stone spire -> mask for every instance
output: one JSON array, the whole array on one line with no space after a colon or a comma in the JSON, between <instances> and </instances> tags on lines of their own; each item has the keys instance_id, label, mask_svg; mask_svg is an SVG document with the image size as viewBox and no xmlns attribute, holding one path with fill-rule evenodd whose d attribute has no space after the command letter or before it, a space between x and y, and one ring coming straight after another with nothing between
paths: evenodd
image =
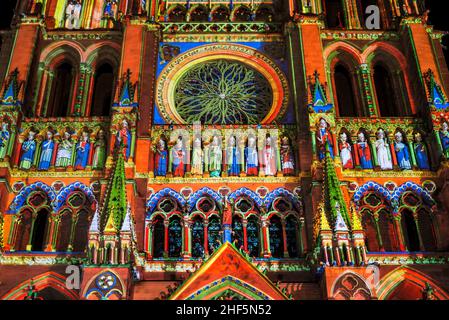
<instances>
[{"instance_id":1,"label":"stone spire","mask_svg":"<svg viewBox=\"0 0 449 320\"><path fill-rule=\"evenodd\" d=\"M122 151L122 146L116 149L116 161L109 183L101 216L104 227L103 232L112 233L118 233L121 229L125 218L128 211L126 189L126 183L124 159L124 155Z\"/></svg>"},{"instance_id":2,"label":"stone spire","mask_svg":"<svg viewBox=\"0 0 449 320\"><path fill-rule=\"evenodd\" d=\"M331 156L328 143L326 143L326 153L324 167L324 199L326 206L326 211L330 213L330 218L335 225L339 215L341 216L341 221L343 221L346 227L351 224L350 223L348 212L341 188L341 185L336 173L334 162Z\"/></svg>"}]
</instances>

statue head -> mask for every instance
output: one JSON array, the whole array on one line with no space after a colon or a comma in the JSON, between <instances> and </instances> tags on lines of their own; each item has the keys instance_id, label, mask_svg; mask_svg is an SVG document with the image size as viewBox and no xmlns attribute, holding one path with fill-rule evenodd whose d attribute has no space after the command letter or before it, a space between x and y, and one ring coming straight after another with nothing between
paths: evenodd
<instances>
[{"instance_id":1,"label":"statue head","mask_svg":"<svg viewBox=\"0 0 449 320\"><path fill-rule=\"evenodd\" d=\"M358 135L358 139L360 142L364 142L366 141L365 134L362 132L361 131Z\"/></svg>"},{"instance_id":2,"label":"statue head","mask_svg":"<svg viewBox=\"0 0 449 320\"><path fill-rule=\"evenodd\" d=\"M235 146L236 140L234 136L231 136L229 140L230 146Z\"/></svg>"},{"instance_id":3,"label":"statue head","mask_svg":"<svg viewBox=\"0 0 449 320\"><path fill-rule=\"evenodd\" d=\"M271 143L272 139L270 135L269 134L266 138L266 145L271 145Z\"/></svg>"},{"instance_id":4,"label":"statue head","mask_svg":"<svg viewBox=\"0 0 449 320\"><path fill-rule=\"evenodd\" d=\"M105 131L102 129L100 129L98 133L98 137L103 140L105 137Z\"/></svg>"},{"instance_id":5,"label":"statue head","mask_svg":"<svg viewBox=\"0 0 449 320\"><path fill-rule=\"evenodd\" d=\"M82 138L84 141L88 141L89 137L89 133L85 131L84 130L82 134Z\"/></svg>"},{"instance_id":6,"label":"statue head","mask_svg":"<svg viewBox=\"0 0 449 320\"><path fill-rule=\"evenodd\" d=\"M398 142L398 143L403 141L403 137L401 132L399 130L397 133L396 131L395 138L396 142Z\"/></svg>"},{"instance_id":7,"label":"statue head","mask_svg":"<svg viewBox=\"0 0 449 320\"><path fill-rule=\"evenodd\" d=\"M29 131L28 138L29 140L33 140L35 136L36 133L33 131Z\"/></svg>"},{"instance_id":8,"label":"statue head","mask_svg":"<svg viewBox=\"0 0 449 320\"><path fill-rule=\"evenodd\" d=\"M71 138L71 133L69 131L65 131L64 134L64 138L68 140L69 139Z\"/></svg>"},{"instance_id":9,"label":"statue head","mask_svg":"<svg viewBox=\"0 0 449 320\"><path fill-rule=\"evenodd\" d=\"M129 125L126 119L125 118L122 122L122 127L124 128L128 128Z\"/></svg>"},{"instance_id":10,"label":"statue head","mask_svg":"<svg viewBox=\"0 0 449 320\"><path fill-rule=\"evenodd\" d=\"M254 136L252 135L251 134L248 138L248 146L252 147L255 146L256 142L256 140Z\"/></svg>"},{"instance_id":11,"label":"statue head","mask_svg":"<svg viewBox=\"0 0 449 320\"><path fill-rule=\"evenodd\" d=\"M218 146L219 145L219 141L218 136L213 136L212 143L214 146Z\"/></svg>"},{"instance_id":12,"label":"statue head","mask_svg":"<svg viewBox=\"0 0 449 320\"><path fill-rule=\"evenodd\" d=\"M379 139L383 139L385 138L385 134L383 130L381 129L379 129L377 133L378 140Z\"/></svg>"},{"instance_id":13,"label":"statue head","mask_svg":"<svg viewBox=\"0 0 449 320\"><path fill-rule=\"evenodd\" d=\"M4 121L2 123L2 129L3 131L7 131L8 130L8 126L9 126L8 122Z\"/></svg>"},{"instance_id":14,"label":"statue head","mask_svg":"<svg viewBox=\"0 0 449 320\"><path fill-rule=\"evenodd\" d=\"M52 140L53 136L53 131L52 133L49 129L49 131L47 131L47 140Z\"/></svg>"},{"instance_id":15,"label":"statue head","mask_svg":"<svg viewBox=\"0 0 449 320\"><path fill-rule=\"evenodd\" d=\"M194 147L201 148L201 139L198 137L196 137L194 141Z\"/></svg>"},{"instance_id":16,"label":"statue head","mask_svg":"<svg viewBox=\"0 0 449 320\"><path fill-rule=\"evenodd\" d=\"M322 128L327 128L328 125L325 119L321 118L319 122L319 127Z\"/></svg>"},{"instance_id":17,"label":"statue head","mask_svg":"<svg viewBox=\"0 0 449 320\"><path fill-rule=\"evenodd\" d=\"M289 145L289 137L285 136L282 138L282 144L285 145Z\"/></svg>"},{"instance_id":18,"label":"statue head","mask_svg":"<svg viewBox=\"0 0 449 320\"><path fill-rule=\"evenodd\" d=\"M445 120L442 124L442 130L443 132L447 132L449 128L449 126L447 122Z\"/></svg>"},{"instance_id":19,"label":"statue head","mask_svg":"<svg viewBox=\"0 0 449 320\"><path fill-rule=\"evenodd\" d=\"M340 135L340 138L341 142L347 142L347 134L344 132L343 131Z\"/></svg>"},{"instance_id":20,"label":"statue head","mask_svg":"<svg viewBox=\"0 0 449 320\"><path fill-rule=\"evenodd\" d=\"M422 141L422 137L420 132L416 132L415 135L415 140L416 142L420 142Z\"/></svg>"}]
</instances>

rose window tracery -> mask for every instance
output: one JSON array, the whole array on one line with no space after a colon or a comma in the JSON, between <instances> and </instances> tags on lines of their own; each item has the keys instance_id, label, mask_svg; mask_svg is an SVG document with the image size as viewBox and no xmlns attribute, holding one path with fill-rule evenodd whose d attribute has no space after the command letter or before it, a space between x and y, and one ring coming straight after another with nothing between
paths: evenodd
<instances>
[{"instance_id":1,"label":"rose window tracery","mask_svg":"<svg viewBox=\"0 0 449 320\"><path fill-rule=\"evenodd\" d=\"M175 108L179 115L188 123L193 123L197 121L208 124L256 124L261 122L266 116L270 110L273 102L273 96L271 87L267 79L261 74L248 66L241 63L227 60L214 60L201 64L199 64L188 70L181 78L177 84L175 98Z\"/></svg>"}]
</instances>

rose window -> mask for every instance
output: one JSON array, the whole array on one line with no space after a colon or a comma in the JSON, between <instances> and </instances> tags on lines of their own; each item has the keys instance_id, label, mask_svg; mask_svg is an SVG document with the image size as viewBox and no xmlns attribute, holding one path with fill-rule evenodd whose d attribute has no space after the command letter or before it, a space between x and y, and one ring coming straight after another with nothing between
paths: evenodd
<instances>
[{"instance_id":1,"label":"rose window","mask_svg":"<svg viewBox=\"0 0 449 320\"><path fill-rule=\"evenodd\" d=\"M188 123L193 123L197 121L208 124L258 124L264 119L271 108L273 100L272 89L266 78L256 71L249 67L240 63L224 60L216 60L197 65L185 73L177 84L175 95L175 108L179 115Z\"/></svg>"}]
</instances>

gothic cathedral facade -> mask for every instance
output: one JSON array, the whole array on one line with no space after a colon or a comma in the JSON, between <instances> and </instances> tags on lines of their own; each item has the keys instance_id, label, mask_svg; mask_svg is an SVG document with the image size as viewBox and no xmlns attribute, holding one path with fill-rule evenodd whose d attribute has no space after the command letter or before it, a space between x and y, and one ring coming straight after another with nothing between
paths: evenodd
<instances>
[{"instance_id":1,"label":"gothic cathedral facade","mask_svg":"<svg viewBox=\"0 0 449 320\"><path fill-rule=\"evenodd\" d=\"M293 300L315 299L408 300L449 298L449 169L449 74L441 43L443 33L428 25L428 12L422 0L18 0L11 30L2 33L0 76L0 298L7 300L40 299L174 299L208 299Z\"/></svg>"}]
</instances>

